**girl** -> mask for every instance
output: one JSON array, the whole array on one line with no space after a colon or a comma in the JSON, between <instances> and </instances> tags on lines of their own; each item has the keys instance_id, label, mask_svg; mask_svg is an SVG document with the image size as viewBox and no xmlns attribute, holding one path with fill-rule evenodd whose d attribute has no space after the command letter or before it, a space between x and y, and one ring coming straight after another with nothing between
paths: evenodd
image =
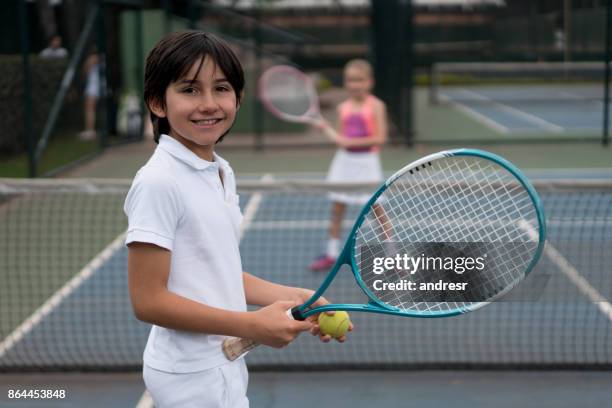
<instances>
[{"instance_id":1,"label":"girl","mask_svg":"<svg viewBox=\"0 0 612 408\"><path fill-rule=\"evenodd\" d=\"M94 49L84 63L84 72L86 76L86 84L84 93L85 97L84 105L85 125L85 130L79 133L79 138L82 140L94 140L96 136L95 124L96 120L96 112L97 102L100 96L100 61L96 50Z\"/></svg>"},{"instance_id":2,"label":"girl","mask_svg":"<svg viewBox=\"0 0 612 408\"><path fill-rule=\"evenodd\" d=\"M233 171L227 162L214 152L214 147L232 128L243 94L244 81L242 66L227 45L208 33L191 31L170 34L156 45L146 60L144 97L151 114L157 148L147 164L137 173L125 202L125 211L129 220L126 243L129 249L128 262L130 296L136 317L153 325L144 353L144 381L157 407L248 407L246 391L248 376L243 358L229 363L222 353L222 341L228 336L245 337L273 347L283 347L295 339L300 332L310 330L313 335L319 335L315 317L303 322L291 320L285 314L286 310L307 300L313 291L268 282L242 271L238 245L241 216ZM247 312L246 303L264 306L255 312ZM326 343L331 337L321 335L320 339ZM318 305L329 303L323 298Z\"/></svg>"},{"instance_id":3,"label":"girl","mask_svg":"<svg viewBox=\"0 0 612 408\"><path fill-rule=\"evenodd\" d=\"M349 95L348 99L337 107L337 113L339 120L339 129L337 133L325 120L319 124L322 130L334 137L339 147L331 164L327 180L337 182L379 182L383 180L383 175L379 155L380 146L386 142L387 129L386 108L383 102L370 93L374 84L371 65L365 60L356 59L348 62L344 70L344 85ZM321 271L331 268L339 254L341 226L347 204L356 204L363 205L370 197L366 195L331 193L332 211L327 247L324 255L320 256L311 263L310 270Z\"/></svg>"}]
</instances>

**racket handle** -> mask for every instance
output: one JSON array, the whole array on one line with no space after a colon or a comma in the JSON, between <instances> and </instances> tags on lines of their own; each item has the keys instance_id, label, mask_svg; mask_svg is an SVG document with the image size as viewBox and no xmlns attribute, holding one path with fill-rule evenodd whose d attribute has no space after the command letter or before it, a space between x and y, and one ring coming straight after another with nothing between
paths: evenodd
<instances>
[{"instance_id":1,"label":"racket handle","mask_svg":"<svg viewBox=\"0 0 612 408\"><path fill-rule=\"evenodd\" d=\"M336 144L338 143L338 135L331 125L328 124L320 127L321 130L328 139L332 142Z\"/></svg>"},{"instance_id":2,"label":"racket handle","mask_svg":"<svg viewBox=\"0 0 612 408\"><path fill-rule=\"evenodd\" d=\"M224 340L222 344L222 349L225 356L229 361L234 361L249 351L260 345L257 341L250 339L233 337ZM286 314L290 319L305 320L296 306L295 308L287 310Z\"/></svg>"},{"instance_id":3,"label":"racket handle","mask_svg":"<svg viewBox=\"0 0 612 408\"><path fill-rule=\"evenodd\" d=\"M240 357L246 353L259 345L259 343L254 340L241 338L229 338L223 341L222 348L225 356L229 361L233 361Z\"/></svg>"}]
</instances>

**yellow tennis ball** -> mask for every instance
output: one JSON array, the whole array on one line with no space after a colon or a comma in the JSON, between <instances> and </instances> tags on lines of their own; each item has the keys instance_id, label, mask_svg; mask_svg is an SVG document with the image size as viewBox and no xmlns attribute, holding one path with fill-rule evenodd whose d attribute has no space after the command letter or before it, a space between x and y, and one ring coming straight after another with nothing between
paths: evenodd
<instances>
[{"instance_id":1,"label":"yellow tennis ball","mask_svg":"<svg viewBox=\"0 0 612 408\"><path fill-rule=\"evenodd\" d=\"M319 314L318 321L319 327L321 332L336 338L343 337L341 336L345 335L349 328L350 322L349 314L344 311L336 311L333 316L328 315L324 312Z\"/></svg>"}]
</instances>

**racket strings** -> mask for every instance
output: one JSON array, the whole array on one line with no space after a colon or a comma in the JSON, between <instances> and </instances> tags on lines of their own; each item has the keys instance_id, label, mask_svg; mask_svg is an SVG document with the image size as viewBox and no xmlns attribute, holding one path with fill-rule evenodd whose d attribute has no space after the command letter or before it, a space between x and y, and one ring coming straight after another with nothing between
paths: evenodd
<instances>
[{"instance_id":1,"label":"racket strings","mask_svg":"<svg viewBox=\"0 0 612 408\"><path fill-rule=\"evenodd\" d=\"M489 195L485 196L484 206L480 206L477 210L484 214L488 215L486 211L484 211L483 207L491 207L491 200L488 200ZM490 240L492 232L494 232L489 229L483 231L489 234L479 238L481 240ZM467 199L471 198L469 196L474 194L475 188L467 188L468 195L467 193ZM472 172L471 174L473 178L479 178L477 173ZM481 200L476 202L482 205L483 201ZM502 223L501 225L505 228L507 224ZM501 218L505 218L501 214L500 215ZM498 185L504 185L504 182ZM510 207L501 207L506 209ZM482 229L478 230L482 232ZM508 231L506 227L506 232ZM455 239L455 237L452 238Z\"/></svg>"},{"instance_id":2,"label":"racket strings","mask_svg":"<svg viewBox=\"0 0 612 408\"><path fill-rule=\"evenodd\" d=\"M290 70L284 69L268 73L261 85L261 93L262 97L267 104L277 111L285 115L292 117L296 120L312 114L312 112L317 103L317 97L313 85L309 79L300 73L299 75Z\"/></svg>"},{"instance_id":3,"label":"racket strings","mask_svg":"<svg viewBox=\"0 0 612 408\"><path fill-rule=\"evenodd\" d=\"M452 157L434 161L418 171L407 172L395 179L381 195L376 203L383 211L369 211L357 234L355 253L359 270L366 271L373 257L395 252L409 253L422 249L414 243L455 243L485 243L491 252L488 261L494 265L486 269L491 271L480 276L474 289L484 300L510 288L519 281L532 258L537 245L520 223L525 222L537 231L536 212L528 193L512 174L500 166L486 160L466 157ZM446 302L435 301L441 294L429 291L389 290L373 293L383 302L403 310L440 311L468 306L468 302ZM384 273L385 281L434 281L438 277L423 273L408 274L405 270L393 269ZM362 279L370 289L379 275L362 273ZM380 223L389 223L394 246L389 244L389 227L386 233L381 233Z\"/></svg>"},{"instance_id":4,"label":"racket strings","mask_svg":"<svg viewBox=\"0 0 612 408\"><path fill-rule=\"evenodd\" d=\"M512 205L522 200L527 202L528 207L523 208L533 210L527 194L520 194L517 201L516 196L517 189L515 184L514 190L507 188L509 184L499 178L503 173L494 169L489 165L482 167L478 161L466 162L464 158L462 165L472 164L469 174L470 187L464 190L466 193L464 199L472 203L472 213L465 216L478 216L477 220L496 218L501 220L497 229L483 228L472 229L471 232L478 232L479 236L463 237L459 240L468 239L483 242L501 242L514 241L525 237L524 231L518 231L515 219L520 218L519 214L523 209L519 210L515 205L514 207L518 212L511 211ZM480 178L488 176L491 178L490 183L502 188L502 194L493 194L489 191L483 192L483 185L486 190L488 185L480 182ZM461 172L458 160L452 170L455 177ZM466 231L466 225L455 231L458 235ZM507 277L503 273L500 278ZM457 239L456 235L451 239Z\"/></svg>"}]
</instances>

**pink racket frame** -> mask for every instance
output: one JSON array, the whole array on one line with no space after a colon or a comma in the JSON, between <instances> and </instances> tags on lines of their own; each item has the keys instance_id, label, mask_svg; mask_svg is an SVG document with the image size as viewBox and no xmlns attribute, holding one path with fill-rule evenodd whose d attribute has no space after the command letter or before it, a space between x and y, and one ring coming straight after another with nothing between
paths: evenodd
<instances>
[{"instance_id":1,"label":"pink racket frame","mask_svg":"<svg viewBox=\"0 0 612 408\"><path fill-rule=\"evenodd\" d=\"M292 122L301 123L312 123L321 118L317 94L312 79L308 76L294 67L286 65L276 65L266 70L261 76L258 82L258 93L260 99L268 111L280 119ZM270 101L267 96L266 85L271 79L272 76L278 73L283 73L297 77L305 83L305 89L310 95L310 107L304 115L300 116L288 114L277 109Z\"/></svg>"}]
</instances>

